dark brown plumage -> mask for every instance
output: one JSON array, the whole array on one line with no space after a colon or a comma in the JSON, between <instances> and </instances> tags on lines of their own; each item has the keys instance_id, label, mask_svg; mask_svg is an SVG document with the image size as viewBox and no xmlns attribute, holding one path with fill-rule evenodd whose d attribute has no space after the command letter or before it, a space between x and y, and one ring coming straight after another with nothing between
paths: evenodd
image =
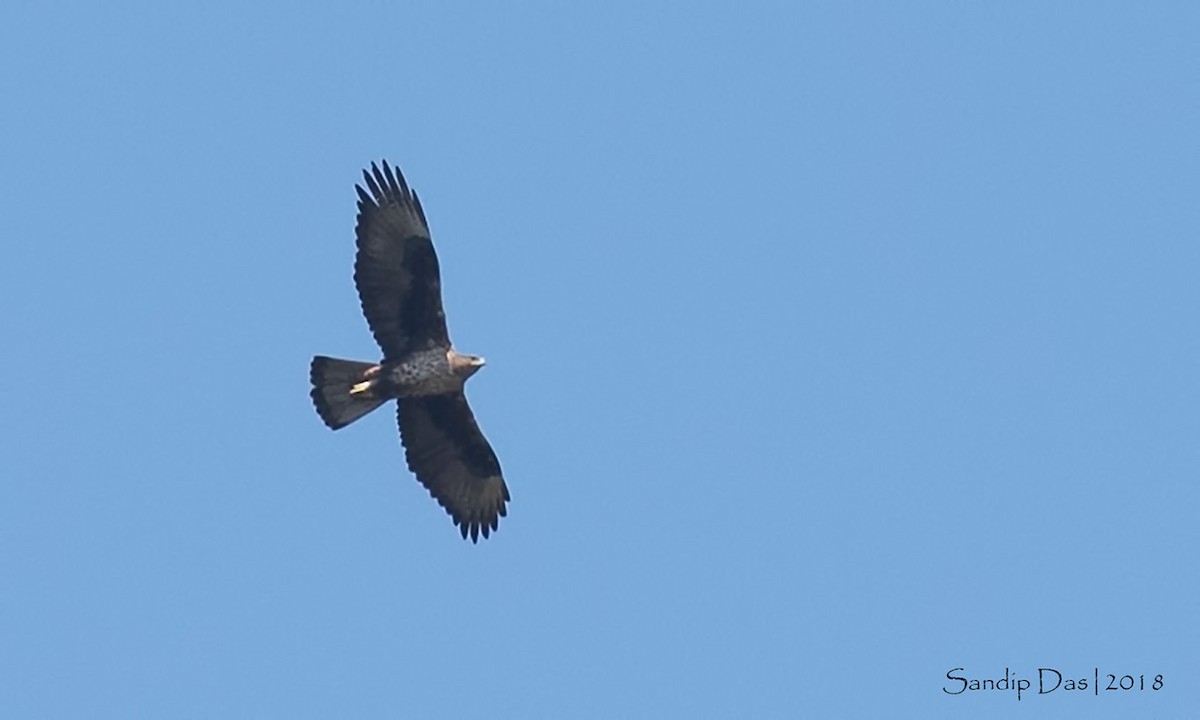
<instances>
[{"instance_id":1,"label":"dark brown plumage","mask_svg":"<svg viewBox=\"0 0 1200 720\"><path fill-rule=\"evenodd\" d=\"M416 195L386 162L363 173L366 187L358 186L357 251L354 276L365 318L383 354L383 362L376 364L316 356L310 365L311 396L319 416L331 429L340 429L391 399L397 400L400 432L408 467L452 518L464 538L488 537L505 514L510 496L495 454L479 428L463 392L464 382L484 365L483 358L457 353L449 340L441 298L440 271L424 212Z\"/></svg>"}]
</instances>

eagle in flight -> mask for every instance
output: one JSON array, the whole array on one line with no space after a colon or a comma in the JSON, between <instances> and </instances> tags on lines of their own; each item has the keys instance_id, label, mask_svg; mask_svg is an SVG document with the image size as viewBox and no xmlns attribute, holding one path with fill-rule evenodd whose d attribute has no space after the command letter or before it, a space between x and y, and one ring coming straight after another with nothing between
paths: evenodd
<instances>
[{"instance_id":1,"label":"eagle in flight","mask_svg":"<svg viewBox=\"0 0 1200 720\"><path fill-rule=\"evenodd\" d=\"M390 400L396 399L399 430L409 469L451 517L463 536L475 542L496 530L510 497L497 457L481 431L463 393L466 380L485 365L482 357L457 352L450 341L442 305L439 265L422 206L400 172L383 163L363 172L366 189L358 184L357 249L354 278L365 318L383 354L382 362L374 363L315 356L310 364L311 397L320 418L331 430L341 429Z\"/></svg>"}]
</instances>

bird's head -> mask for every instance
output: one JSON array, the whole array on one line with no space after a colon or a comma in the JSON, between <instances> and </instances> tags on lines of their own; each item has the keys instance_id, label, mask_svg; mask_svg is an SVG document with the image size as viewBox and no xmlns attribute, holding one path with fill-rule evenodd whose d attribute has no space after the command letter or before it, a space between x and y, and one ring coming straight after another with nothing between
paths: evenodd
<instances>
[{"instance_id":1,"label":"bird's head","mask_svg":"<svg viewBox=\"0 0 1200 720\"><path fill-rule=\"evenodd\" d=\"M483 367L486 363L485 359L481 356L464 354L451 350L449 354L450 365L454 372L465 380Z\"/></svg>"}]
</instances>

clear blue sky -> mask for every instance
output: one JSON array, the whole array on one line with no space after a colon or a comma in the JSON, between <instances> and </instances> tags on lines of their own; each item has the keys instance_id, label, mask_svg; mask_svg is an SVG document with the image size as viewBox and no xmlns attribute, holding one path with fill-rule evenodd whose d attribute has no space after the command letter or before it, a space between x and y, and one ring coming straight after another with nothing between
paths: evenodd
<instances>
[{"instance_id":1,"label":"clear blue sky","mask_svg":"<svg viewBox=\"0 0 1200 720\"><path fill-rule=\"evenodd\" d=\"M593 4L291 3L167 9L163 4L9 3L0 12L0 368L0 716L7 718L416 718L1185 717L1200 707L1200 591L1197 568L1200 455L1200 7L1194 3ZM468 394L512 486L511 513L490 541L467 544L405 468L390 409L334 434L321 425L307 398L310 355L377 358L352 285L354 185L362 167L383 156L401 166L423 198L442 260L446 308L456 345L489 358ZM1073 677L1165 675L1162 691L1035 693L1039 666ZM954 667L968 678L1032 677L1034 691L944 693Z\"/></svg>"}]
</instances>

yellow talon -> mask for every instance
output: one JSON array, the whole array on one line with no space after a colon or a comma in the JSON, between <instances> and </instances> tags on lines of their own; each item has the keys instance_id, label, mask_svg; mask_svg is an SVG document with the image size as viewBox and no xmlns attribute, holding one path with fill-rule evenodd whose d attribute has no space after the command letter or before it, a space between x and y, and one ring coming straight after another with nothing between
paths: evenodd
<instances>
[{"instance_id":1,"label":"yellow talon","mask_svg":"<svg viewBox=\"0 0 1200 720\"><path fill-rule=\"evenodd\" d=\"M351 395L355 395L365 393L369 391L373 383L371 380L360 382L352 386L349 391Z\"/></svg>"}]
</instances>

